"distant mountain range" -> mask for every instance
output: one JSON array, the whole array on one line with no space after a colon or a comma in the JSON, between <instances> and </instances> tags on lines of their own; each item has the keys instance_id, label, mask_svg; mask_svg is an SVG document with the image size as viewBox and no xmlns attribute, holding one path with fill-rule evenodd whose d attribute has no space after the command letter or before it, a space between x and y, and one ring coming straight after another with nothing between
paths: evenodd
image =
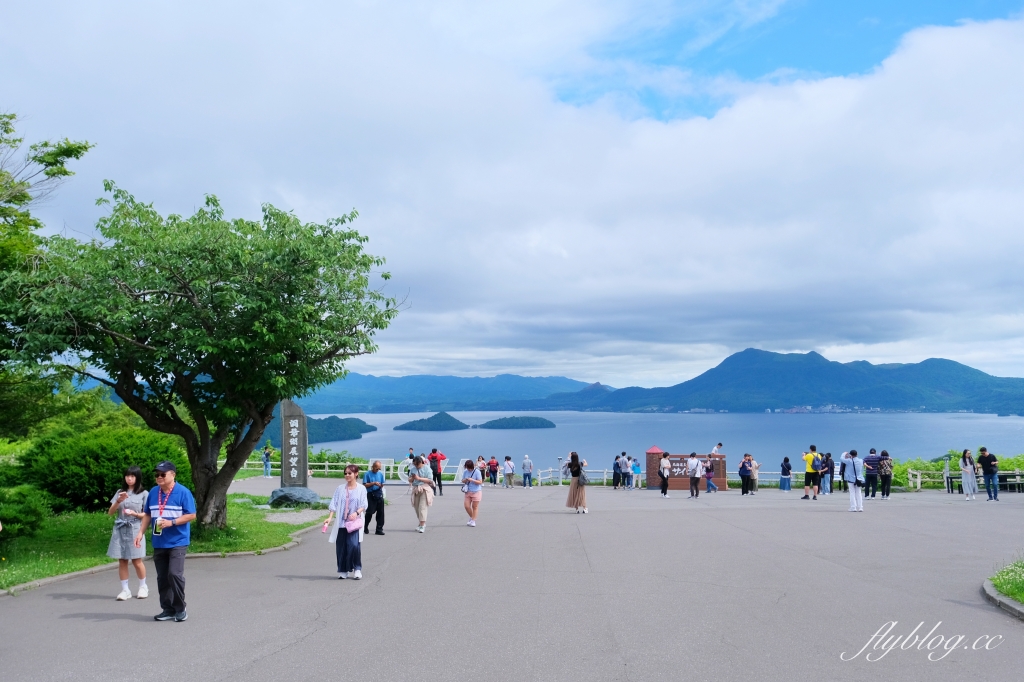
<instances>
[{"instance_id":1,"label":"distant mountain range","mask_svg":"<svg viewBox=\"0 0 1024 682\"><path fill-rule=\"evenodd\" d=\"M816 352L783 354L749 348L726 358L721 364L688 381L665 388L626 388L615 390L600 384L589 385L562 377L535 378L506 375L490 378L471 378L416 376L394 378L353 375L299 402L308 413L332 413L460 410L509 411L513 410L628 411L698 411L763 412L767 410L827 407L938 412L964 410L1004 414L1024 414L1024 379L995 377L951 360L933 359L911 364L874 364L864 361L844 363L829 361Z\"/></svg>"},{"instance_id":2,"label":"distant mountain range","mask_svg":"<svg viewBox=\"0 0 1024 682\"><path fill-rule=\"evenodd\" d=\"M422 375L399 377L378 376L349 373L346 378L318 391L313 395L295 401L309 414L340 413L388 413L477 409L497 401L542 399L556 393L577 392L587 387L587 383L562 377L529 377L505 374L487 378Z\"/></svg>"}]
</instances>

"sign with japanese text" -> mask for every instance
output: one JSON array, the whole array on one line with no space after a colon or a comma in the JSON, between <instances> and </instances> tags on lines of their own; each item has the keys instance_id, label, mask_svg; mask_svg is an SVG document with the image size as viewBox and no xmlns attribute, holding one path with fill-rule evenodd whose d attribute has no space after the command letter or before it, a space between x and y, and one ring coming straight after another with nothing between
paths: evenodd
<instances>
[{"instance_id":1,"label":"sign with japanese text","mask_svg":"<svg viewBox=\"0 0 1024 682\"><path fill-rule=\"evenodd\" d=\"M281 487L306 487L308 470L308 440L306 416L301 408L291 400L284 400L281 404L282 441Z\"/></svg>"}]
</instances>

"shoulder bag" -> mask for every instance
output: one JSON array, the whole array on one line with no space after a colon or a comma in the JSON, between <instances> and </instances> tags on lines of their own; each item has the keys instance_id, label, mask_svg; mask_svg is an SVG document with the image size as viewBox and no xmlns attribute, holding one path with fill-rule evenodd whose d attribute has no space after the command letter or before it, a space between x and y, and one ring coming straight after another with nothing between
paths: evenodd
<instances>
[{"instance_id":1,"label":"shoulder bag","mask_svg":"<svg viewBox=\"0 0 1024 682\"><path fill-rule=\"evenodd\" d=\"M579 485L587 485L589 482L589 478L584 470L581 466L578 477Z\"/></svg>"},{"instance_id":2,"label":"shoulder bag","mask_svg":"<svg viewBox=\"0 0 1024 682\"><path fill-rule=\"evenodd\" d=\"M346 497L343 505L344 523L346 529L349 533L361 529L363 526L362 518L350 519L348 517L348 508L349 494L346 489Z\"/></svg>"}]
</instances>

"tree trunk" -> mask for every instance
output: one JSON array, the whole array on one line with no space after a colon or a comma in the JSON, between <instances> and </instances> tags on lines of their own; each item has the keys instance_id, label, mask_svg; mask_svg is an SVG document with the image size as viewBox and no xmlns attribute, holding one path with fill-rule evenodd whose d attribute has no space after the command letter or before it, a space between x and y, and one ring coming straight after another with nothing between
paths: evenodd
<instances>
[{"instance_id":1,"label":"tree trunk","mask_svg":"<svg viewBox=\"0 0 1024 682\"><path fill-rule=\"evenodd\" d=\"M245 438L228 446L225 463L218 469L217 462L223 441L213 437L197 443L195 448L189 447L188 453L192 469L193 493L196 501L197 517L196 521L202 527L226 528L227 522L227 494L231 483L239 470L247 460L263 433L270 419L268 415L265 422L258 425L254 423L247 432Z\"/></svg>"}]
</instances>

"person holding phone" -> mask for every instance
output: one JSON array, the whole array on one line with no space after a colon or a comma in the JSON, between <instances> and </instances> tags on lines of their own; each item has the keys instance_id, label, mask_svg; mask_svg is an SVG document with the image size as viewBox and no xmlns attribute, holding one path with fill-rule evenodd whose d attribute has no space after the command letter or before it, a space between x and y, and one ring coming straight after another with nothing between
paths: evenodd
<instances>
[{"instance_id":1,"label":"person holding phone","mask_svg":"<svg viewBox=\"0 0 1024 682\"><path fill-rule=\"evenodd\" d=\"M153 560L157 573L157 585L162 611L153 618L160 621L184 622L187 618L185 595L185 578L184 574L185 558L190 540L190 522L196 518L196 508L193 494L183 485L176 483L176 465L166 460L158 463L154 471L157 486L150 490L147 499L147 506L141 521L141 526L135 537L135 546L141 549L145 532L152 523Z\"/></svg>"},{"instance_id":2,"label":"person holding phone","mask_svg":"<svg viewBox=\"0 0 1024 682\"><path fill-rule=\"evenodd\" d=\"M108 511L108 515L117 515L107 553L108 556L118 560L118 572L121 583L121 591L116 598L119 602L129 600L132 596L129 586L129 561L134 567L139 583L137 598L144 599L148 597L148 590L144 560L146 553L144 538L141 546L136 546L134 540L140 529L149 492L143 489L141 471L138 466L129 466L124 473L123 484L111 500L111 505Z\"/></svg>"},{"instance_id":3,"label":"person holding phone","mask_svg":"<svg viewBox=\"0 0 1024 682\"><path fill-rule=\"evenodd\" d=\"M417 532L424 533L429 508L433 502L433 479L432 474L427 465L424 456L420 455L415 458L413 466L409 472L408 481L411 487L411 502L416 512L418 521Z\"/></svg>"},{"instance_id":4,"label":"person holding phone","mask_svg":"<svg viewBox=\"0 0 1024 682\"><path fill-rule=\"evenodd\" d=\"M849 484L850 512L863 512L865 469L863 459L859 458L856 449L842 454L842 462L846 465L843 471L844 480Z\"/></svg>"},{"instance_id":5,"label":"person holding phone","mask_svg":"<svg viewBox=\"0 0 1024 682\"><path fill-rule=\"evenodd\" d=\"M483 473L474 464L472 460L467 459L464 464L464 469L461 481L463 485L464 497L464 507L470 518L466 526L475 527L478 514L479 506L482 496Z\"/></svg>"}]
</instances>

